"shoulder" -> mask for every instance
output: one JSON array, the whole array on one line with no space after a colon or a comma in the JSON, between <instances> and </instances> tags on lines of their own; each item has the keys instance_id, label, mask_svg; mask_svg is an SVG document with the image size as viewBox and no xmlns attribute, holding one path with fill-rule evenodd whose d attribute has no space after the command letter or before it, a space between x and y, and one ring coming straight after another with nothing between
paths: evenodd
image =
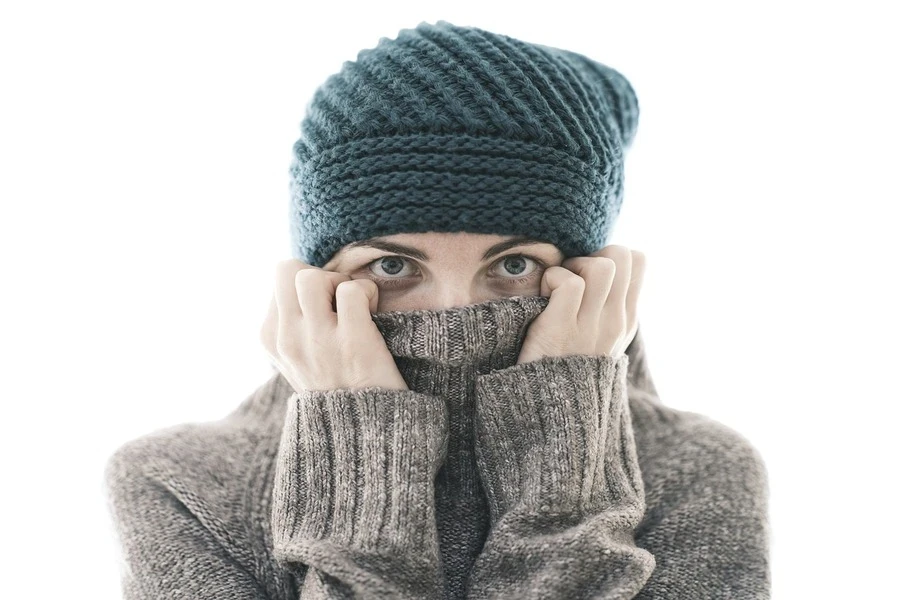
<instances>
[{"instance_id":1,"label":"shoulder","mask_svg":"<svg viewBox=\"0 0 900 600\"><path fill-rule=\"evenodd\" d=\"M646 505L644 517L634 533L637 544L654 555L657 567L646 587L648 597L674 593L679 597L703 598L718 597L767 598L770 581L769 555L768 476L764 460L757 448L742 434L731 427L699 413L674 409L637 393L630 401L634 435Z\"/></svg>"},{"instance_id":2,"label":"shoulder","mask_svg":"<svg viewBox=\"0 0 900 600\"><path fill-rule=\"evenodd\" d=\"M112 489L124 484L157 481L174 488L189 486L193 492L208 494L220 491L234 481L248 465L249 454L259 442L258 436L253 435L251 430L220 421L204 423L186 423L160 429L123 443L107 458L104 475L107 486Z\"/></svg>"},{"instance_id":3,"label":"shoulder","mask_svg":"<svg viewBox=\"0 0 900 600\"><path fill-rule=\"evenodd\" d=\"M768 493L768 476L765 461L759 450L746 436L730 426L700 413L676 409L662 404L657 399L638 390L630 399L633 427L640 465L649 492L663 483L677 481L682 485L707 485L713 483L753 490L758 496Z\"/></svg>"},{"instance_id":4,"label":"shoulder","mask_svg":"<svg viewBox=\"0 0 900 600\"><path fill-rule=\"evenodd\" d=\"M219 548L273 593L272 597L289 597L277 591L290 588L290 579L276 564L270 550L271 544L269 509L275 458L280 440L288 391L283 380L273 376L226 417L213 421L175 425L154 431L123 443L106 460L104 471L104 491L113 521L121 536L126 555L144 561L144 552L162 552L166 547L177 548L191 547L200 552ZM205 560L199 553L196 561Z\"/></svg>"},{"instance_id":5,"label":"shoulder","mask_svg":"<svg viewBox=\"0 0 900 600\"><path fill-rule=\"evenodd\" d=\"M227 536L222 543L233 544L240 536L246 541L263 535L268 524L268 496L274 469L274 461L280 439L289 385L279 376L274 375L226 416L214 421L185 423L156 430L121 444L106 459L103 475L105 493L114 515L123 520L140 520L151 498L157 498L160 505L180 507L196 517L206 528Z\"/></svg>"},{"instance_id":6,"label":"shoulder","mask_svg":"<svg viewBox=\"0 0 900 600\"><path fill-rule=\"evenodd\" d=\"M155 430L123 443L108 457L105 467L106 482L115 483L119 477L131 474L175 474L216 485L225 475L237 473L248 465L252 448L278 434L284 418L285 400L289 393L288 384L280 374L274 374L242 401L227 415L217 420L184 423Z\"/></svg>"},{"instance_id":7,"label":"shoulder","mask_svg":"<svg viewBox=\"0 0 900 600\"><path fill-rule=\"evenodd\" d=\"M767 468L760 452L745 436L731 427L699 413L675 409L638 393L630 399L634 435L646 503L645 517L635 534L641 545L670 558L673 551L694 553L706 561L714 548L729 565L754 564L753 576L762 579L766 576L769 535L768 507L769 489ZM734 549L735 540L739 541L739 548Z\"/></svg>"}]
</instances>

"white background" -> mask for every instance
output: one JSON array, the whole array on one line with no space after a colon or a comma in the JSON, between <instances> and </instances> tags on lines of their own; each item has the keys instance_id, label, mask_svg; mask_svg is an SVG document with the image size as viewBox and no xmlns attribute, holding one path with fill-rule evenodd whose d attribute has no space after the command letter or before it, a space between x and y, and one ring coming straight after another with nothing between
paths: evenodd
<instances>
[{"instance_id":1,"label":"white background","mask_svg":"<svg viewBox=\"0 0 900 600\"><path fill-rule=\"evenodd\" d=\"M640 310L651 368L665 404L709 415L743 433L762 453L769 469L774 598L885 598L897 555L896 499L889 491L896 469L897 267L898 144L897 19L883 10L890 2L555 2L535 4L343 2L179 2L6 2L0 13L0 192L2 423L5 597L119 597L119 555L102 492L102 467L117 445L163 426L219 418L235 407L271 374L257 335L270 298L275 262L288 257L287 219L289 153L313 89L363 49L423 21L445 20L582 52L623 72L637 90L642 111L637 136L627 159L625 204L611 242L641 249L649 257Z\"/></svg>"}]
</instances>

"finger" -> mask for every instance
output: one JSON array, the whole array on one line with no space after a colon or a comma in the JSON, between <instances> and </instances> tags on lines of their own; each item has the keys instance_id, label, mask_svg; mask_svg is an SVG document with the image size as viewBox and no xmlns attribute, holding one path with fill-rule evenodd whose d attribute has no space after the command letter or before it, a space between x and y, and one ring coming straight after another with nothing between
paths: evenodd
<instances>
[{"instance_id":1,"label":"finger","mask_svg":"<svg viewBox=\"0 0 900 600\"><path fill-rule=\"evenodd\" d=\"M301 311L294 283L297 271L307 267L304 262L294 259L288 259L278 263L276 270L276 304L278 312L277 319L275 324L274 345L276 357L296 357L300 347L300 341L297 334L297 325L301 316Z\"/></svg>"},{"instance_id":2,"label":"finger","mask_svg":"<svg viewBox=\"0 0 900 600\"><path fill-rule=\"evenodd\" d=\"M627 329L630 334L636 328L637 316L637 306L643 283L644 275L646 267L646 258L643 252L632 250L632 272L626 300L626 317Z\"/></svg>"},{"instance_id":3,"label":"finger","mask_svg":"<svg viewBox=\"0 0 900 600\"><path fill-rule=\"evenodd\" d=\"M346 275L313 267L296 272L295 285L302 316L309 317L312 325L332 322L336 319L335 310L335 291L339 283L351 279Z\"/></svg>"},{"instance_id":4,"label":"finger","mask_svg":"<svg viewBox=\"0 0 900 600\"><path fill-rule=\"evenodd\" d=\"M369 296L369 309L370 315L377 312L378 308L379 294L379 288L375 282L367 279L363 285L368 287L367 291Z\"/></svg>"},{"instance_id":5,"label":"finger","mask_svg":"<svg viewBox=\"0 0 900 600\"><path fill-rule=\"evenodd\" d=\"M275 292L272 294L269 305L268 310L260 330L260 341L269 356L274 359L277 356L275 343L275 337L277 329L278 319L278 311Z\"/></svg>"},{"instance_id":6,"label":"finger","mask_svg":"<svg viewBox=\"0 0 900 600\"><path fill-rule=\"evenodd\" d=\"M582 302L582 298L585 288L585 281L578 275L560 266L552 266L545 270L542 280L542 295L550 297L549 303L542 313L549 315L545 319L567 329L576 325L578 312Z\"/></svg>"},{"instance_id":7,"label":"finger","mask_svg":"<svg viewBox=\"0 0 900 600\"><path fill-rule=\"evenodd\" d=\"M372 322L371 314L377 309L378 288L376 283L369 279L355 279L338 285L336 293L337 317L338 325L347 331L360 332Z\"/></svg>"},{"instance_id":8,"label":"finger","mask_svg":"<svg viewBox=\"0 0 900 600\"><path fill-rule=\"evenodd\" d=\"M591 256L574 257L564 260L561 265L585 279L586 286L577 318L579 323L594 327L599 321L601 313L612 286L616 270L616 263L612 259L602 256L591 255Z\"/></svg>"},{"instance_id":9,"label":"finger","mask_svg":"<svg viewBox=\"0 0 900 600\"><path fill-rule=\"evenodd\" d=\"M597 252L597 256L604 256L615 261L616 268L611 289L604 304L604 312L619 315L624 321L626 314L626 297L631 278L632 266L632 255L630 249L621 245L609 245Z\"/></svg>"},{"instance_id":10,"label":"finger","mask_svg":"<svg viewBox=\"0 0 900 600\"><path fill-rule=\"evenodd\" d=\"M300 317L301 313L294 282L297 271L300 270L305 263L295 259L287 259L279 262L276 267L276 303L280 320L292 320Z\"/></svg>"}]
</instances>

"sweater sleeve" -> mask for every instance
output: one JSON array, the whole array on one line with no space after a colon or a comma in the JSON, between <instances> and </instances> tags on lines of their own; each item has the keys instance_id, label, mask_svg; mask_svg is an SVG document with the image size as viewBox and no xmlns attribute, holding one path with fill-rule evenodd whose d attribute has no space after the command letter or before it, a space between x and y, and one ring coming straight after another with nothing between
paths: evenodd
<instances>
[{"instance_id":1,"label":"sweater sleeve","mask_svg":"<svg viewBox=\"0 0 900 600\"><path fill-rule=\"evenodd\" d=\"M435 476L446 455L448 423L445 402L441 397L414 391L373 387L361 389L307 390L291 394L277 457L271 517L275 558L288 564L302 582L301 599L325 598L344 599L368 598L425 599L442 597L443 587L435 512Z\"/></svg>"},{"instance_id":2,"label":"sweater sleeve","mask_svg":"<svg viewBox=\"0 0 900 600\"><path fill-rule=\"evenodd\" d=\"M121 595L124 600L159 600L171 598L190 598L198 600L215 600L226 598L237 600L267 600L269 596L247 567L251 559L238 545L214 512L206 510L203 498L184 486L170 462L160 457L158 441L148 438L141 438L124 444L106 462L104 474L104 490L123 560L121 571Z\"/></svg>"},{"instance_id":3,"label":"sweater sleeve","mask_svg":"<svg viewBox=\"0 0 900 600\"><path fill-rule=\"evenodd\" d=\"M469 577L469 599L496 598L635 598L656 567L654 555L636 545L633 535L645 512L644 490L638 463L627 397L627 354L617 358L582 354L559 357L548 357L479 375L476 381L476 459L490 508L491 531Z\"/></svg>"}]
</instances>

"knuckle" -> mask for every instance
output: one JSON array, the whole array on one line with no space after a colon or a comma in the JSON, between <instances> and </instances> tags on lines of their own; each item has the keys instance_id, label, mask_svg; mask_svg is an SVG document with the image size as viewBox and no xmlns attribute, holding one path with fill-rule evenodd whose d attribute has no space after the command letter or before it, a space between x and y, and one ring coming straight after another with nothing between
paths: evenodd
<instances>
[{"instance_id":1,"label":"knuckle","mask_svg":"<svg viewBox=\"0 0 900 600\"><path fill-rule=\"evenodd\" d=\"M608 259L604 259L603 261L599 261L595 266L596 272L599 277L612 281L617 273L617 266L614 260Z\"/></svg>"},{"instance_id":2,"label":"knuckle","mask_svg":"<svg viewBox=\"0 0 900 600\"><path fill-rule=\"evenodd\" d=\"M357 280L348 280L350 279L338 283L335 289L336 296L338 293L343 297L349 295L353 295L357 294L363 290L356 283Z\"/></svg>"},{"instance_id":3,"label":"knuckle","mask_svg":"<svg viewBox=\"0 0 900 600\"><path fill-rule=\"evenodd\" d=\"M323 270L320 271L325 275L334 279L343 280L350 280L351 278L350 276L344 273L337 271Z\"/></svg>"},{"instance_id":4,"label":"knuckle","mask_svg":"<svg viewBox=\"0 0 900 600\"><path fill-rule=\"evenodd\" d=\"M292 359L296 359L301 353L301 345L296 335L290 333L286 330L282 330L275 335L274 342L274 348L280 356Z\"/></svg>"},{"instance_id":5,"label":"knuckle","mask_svg":"<svg viewBox=\"0 0 900 600\"><path fill-rule=\"evenodd\" d=\"M599 252L596 258L601 258L612 262L615 264L630 260L632 256L631 251L628 247L615 244L604 247L601 252Z\"/></svg>"},{"instance_id":6,"label":"knuckle","mask_svg":"<svg viewBox=\"0 0 900 600\"><path fill-rule=\"evenodd\" d=\"M586 286L586 282L584 278L577 274L570 272L571 277L569 275L562 285L566 285L575 288L582 288L582 289Z\"/></svg>"},{"instance_id":7,"label":"knuckle","mask_svg":"<svg viewBox=\"0 0 900 600\"><path fill-rule=\"evenodd\" d=\"M642 252L636 250L632 252L632 270L643 270L646 265L646 255Z\"/></svg>"},{"instance_id":8,"label":"knuckle","mask_svg":"<svg viewBox=\"0 0 900 600\"><path fill-rule=\"evenodd\" d=\"M319 277L319 270L312 268L306 268L300 270L296 272L295 276L295 280L299 281L304 280L311 279Z\"/></svg>"},{"instance_id":9,"label":"knuckle","mask_svg":"<svg viewBox=\"0 0 900 600\"><path fill-rule=\"evenodd\" d=\"M616 311L612 313L608 313L605 320L607 327L618 332L623 331L626 327L627 319L624 311Z\"/></svg>"},{"instance_id":10,"label":"knuckle","mask_svg":"<svg viewBox=\"0 0 900 600\"><path fill-rule=\"evenodd\" d=\"M378 287L374 280L368 279L360 279L358 280L354 280L358 282L357 285L362 292L367 296L374 295L378 293Z\"/></svg>"},{"instance_id":11,"label":"knuckle","mask_svg":"<svg viewBox=\"0 0 900 600\"><path fill-rule=\"evenodd\" d=\"M295 259L285 259L277 262L276 267L276 273L279 277L292 274L299 268L305 267L305 264Z\"/></svg>"},{"instance_id":12,"label":"knuckle","mask_svg":"<svg viewBox=\"0 0 900 600\"><path fill-rule=\"evenodd\" d=\"M343 284L348 284L354 281L348 278L344 279L340 278L330 278L330 281L334 288L335 292L340 288L344 286L345 290L348 286Z\"/></svg>"},{"instance_id":13,"label":"knuckle","mask_svg":"<svg viewBox=\"0 0 900 600\"><path fill-rule=\"evenodd\" d=\"M295 356L297 351L296 343L290 338L280 336L276 339L275 346L276 350L280 356L291 358Z\"/></svg>"},{"instance_id":14,"label":"knuckle","mask_svg":"<svg viewBox=\"0 0 900 600\"><path fill-rule=\"evenodd\" d=\"M593 261L596 268L615 269L616 267L616 262L613 258L607 257L596 257L594 261Z\"/></svg>"},{"instance_id":15,"label":"knuckle","mask_svg":"<svg viewBox=\"0 0 900 600\"><path fill-rule=\"evenodd\" d=\"M614 274L616 270L616 264L613 259L605 257L596 257L591 261L590 268L592 272L600 275L607 274Z\"/></svg>"}]
</instances>

